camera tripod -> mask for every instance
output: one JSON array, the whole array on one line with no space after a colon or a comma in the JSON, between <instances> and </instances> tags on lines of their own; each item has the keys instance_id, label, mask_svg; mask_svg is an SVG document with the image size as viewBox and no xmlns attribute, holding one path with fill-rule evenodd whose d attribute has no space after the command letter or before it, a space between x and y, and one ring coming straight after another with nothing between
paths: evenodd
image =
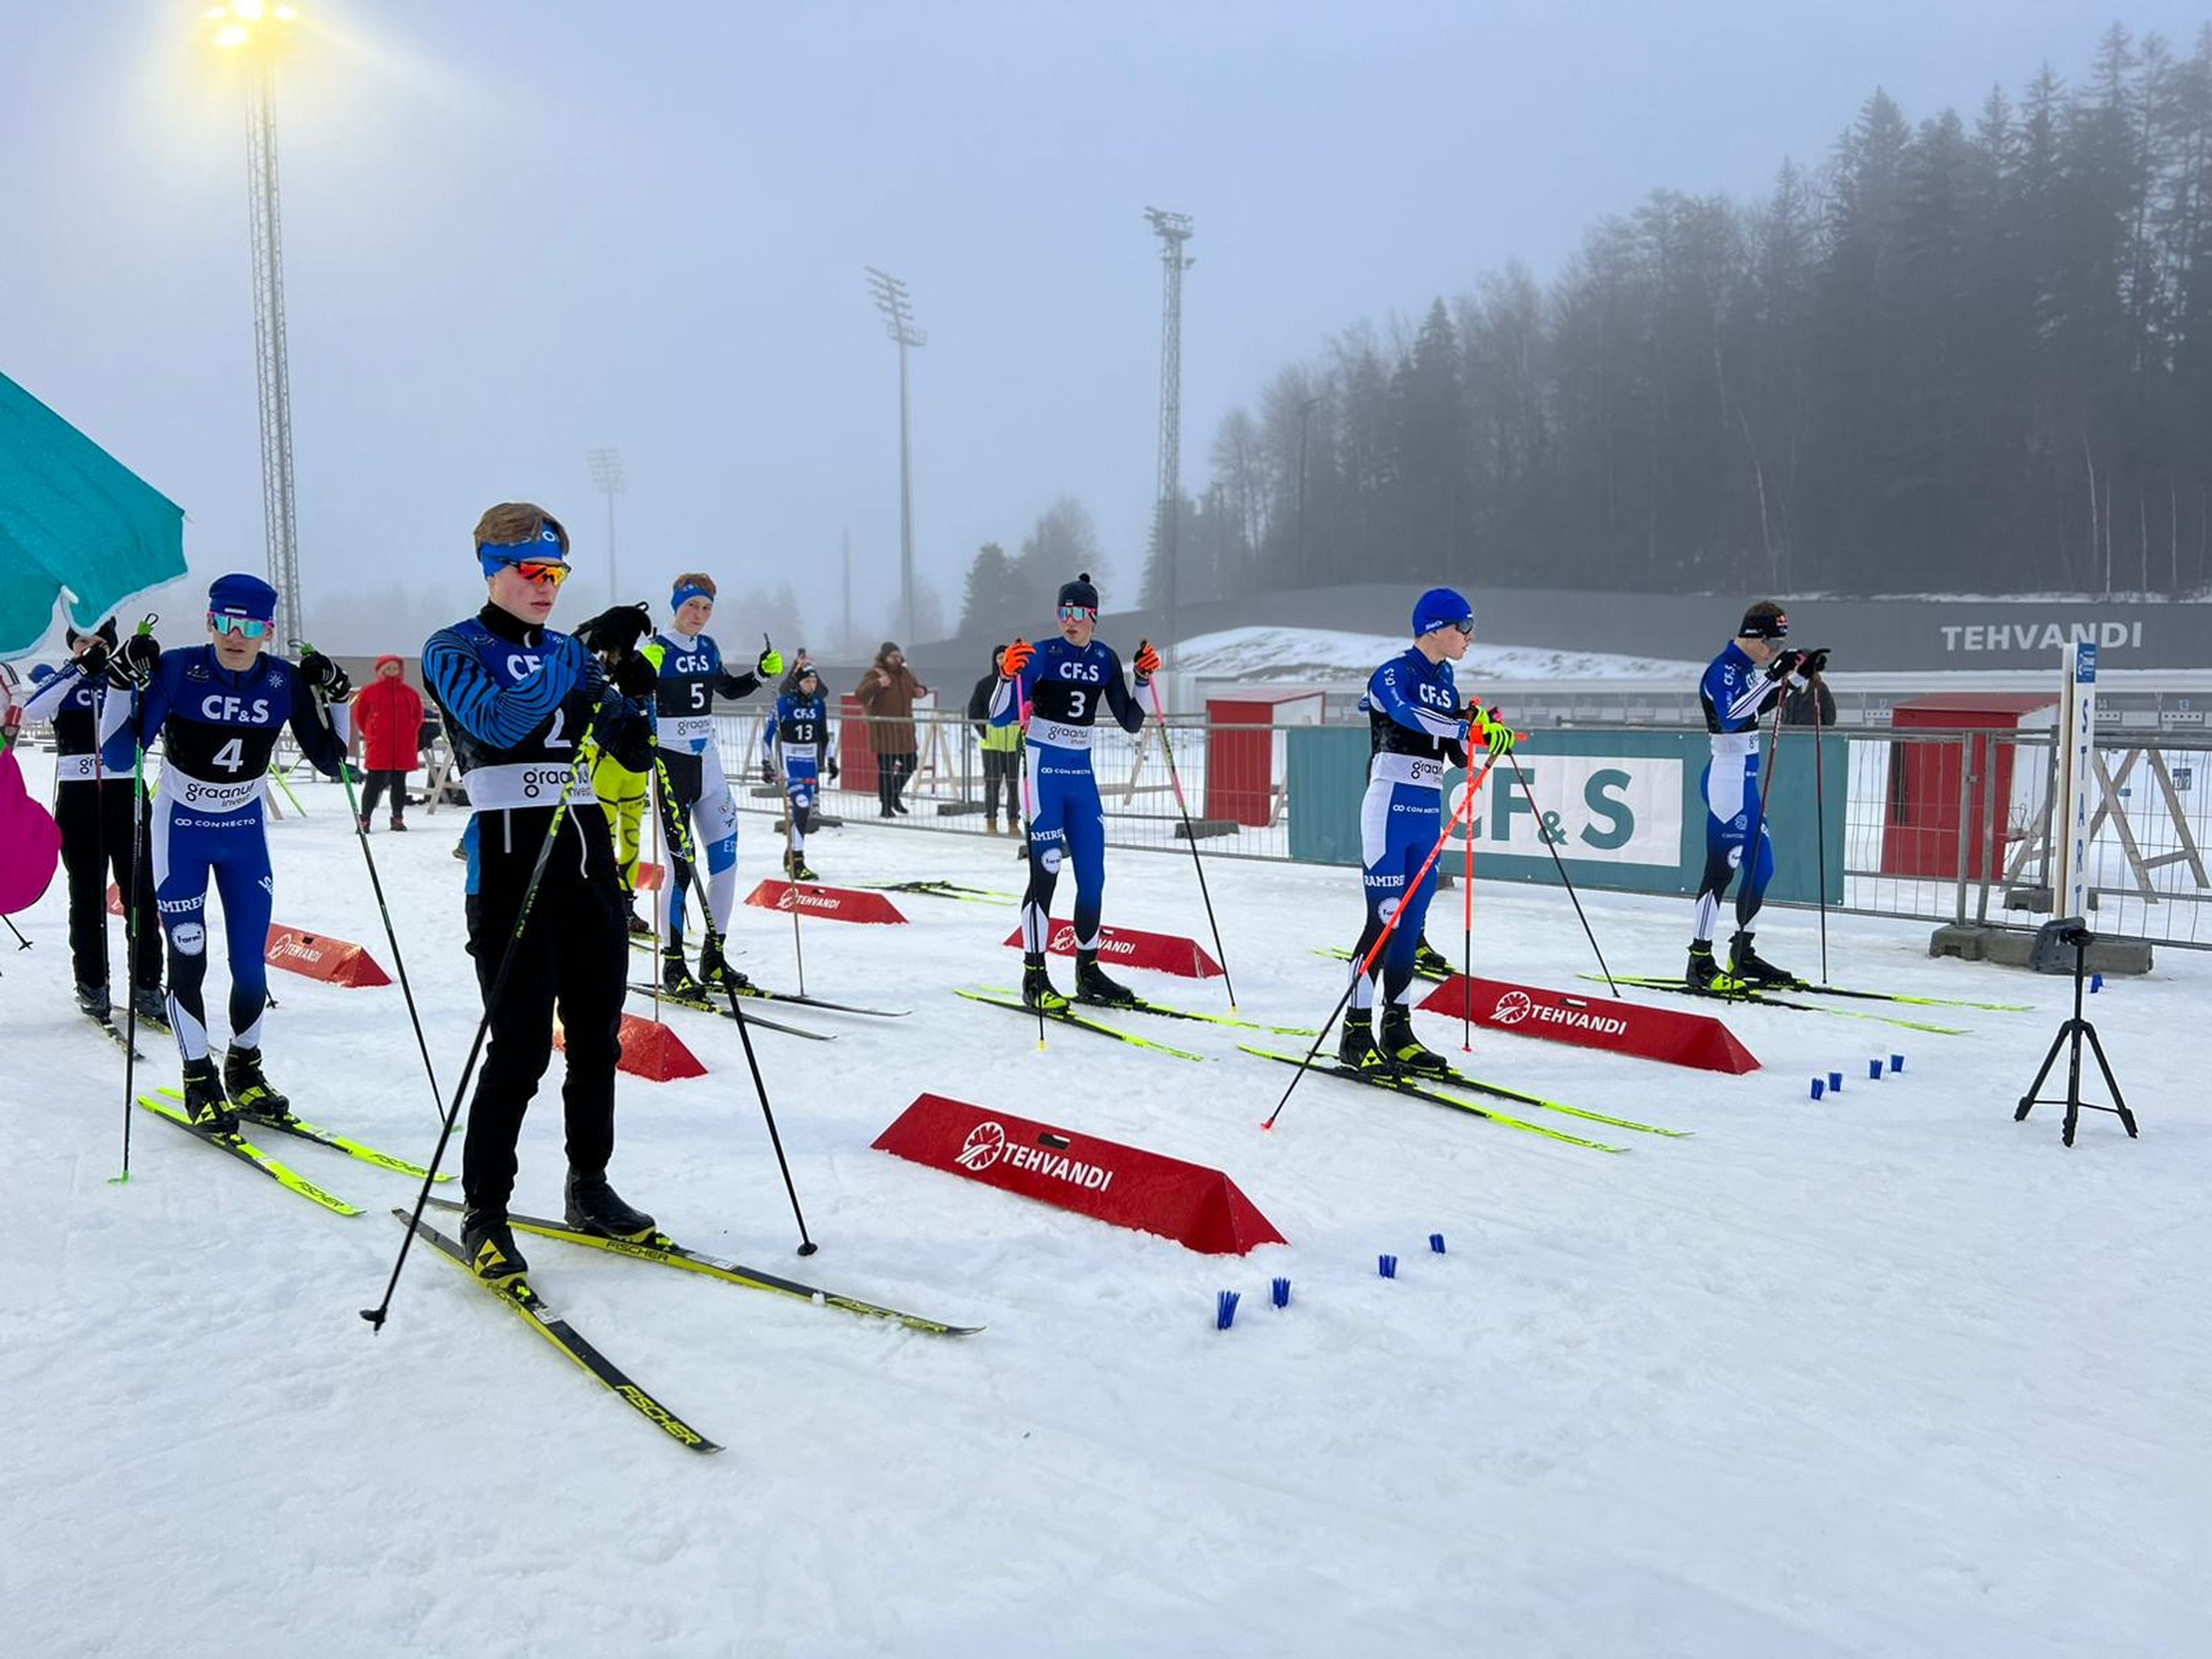
<instances>
[{"instance_id":1,"label":"camera tripod","mask_svg":"<svg viewBox=\"0 0 2212 1659\"><path fill-rule=\"evenodd\" d=\"M2020 1099L2014 1121L2025 1121L2033 1105L2061 1103L2059 1097L2042 1097L2038 1094L2063 1048L2069 1049L2069 1069L2062 1140L2069 1148L2075 1141L2079 1115L2084 1109L2112 1112L2119 1117L2130 1139L2138 1136L2136 1120L2124 1103L2120 1089L2094 1025L2082 1015L2087 950L2094 937L2086 928L2075 927L2060 934L2063 942L2074 947L2074 1015L2063 1023L2027 1093ZM2110 1106L2081 1100L2082 1045L2085 1036L2114 1103Z\"/></svg>"}]
</instances>

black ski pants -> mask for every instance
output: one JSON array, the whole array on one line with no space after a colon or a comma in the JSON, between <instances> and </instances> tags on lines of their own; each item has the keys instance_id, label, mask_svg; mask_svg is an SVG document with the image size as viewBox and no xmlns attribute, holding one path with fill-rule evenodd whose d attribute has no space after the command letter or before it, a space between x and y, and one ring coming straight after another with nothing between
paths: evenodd
<instances>
[{"instance_id":1,"label":"black ski pants","mask_svg":"<svg viewBox=\"0 0 2212 1659\"><path fill-rule=\"evenodd\" d=\"M59 828L67 878L69 934L75 979L78 984L106 986L110 978L106 890L111 878L119 890L127 910L134 890L137 897L137 939L132 981L137 987L158 988L162 980L163 933L159 922L145 818L141 817L133 857L133 780L127 776L70 781L58 786L53 815Z\"/></svg>"},{"instance_id":2,"label":"black ski pants","mask_svg":"<svg viewBox=\"0 0 2212 1659\"><path fill-rule=\"evenodd\" d=\"M470 1106L463 1158L463 1191L470 1208L505 1212L517 1172L517 1145L524 1117L550 1059L556 1010L564 1029L567 1071L562 1088L567 1157L570 1170L585 1176L604 1175L614 1149L614 1085L629 954L624 901L604 812L588 805L566 815L521 938L514 938L525 890L550 815L544 809L479 813L471 823L477 846L477 890L468 901L469 938L482 994L489 1000L504 958L514 958L492 1012L483 1065Z\"/></svg>"},{"instance_id":3,"label":"black ski pants","mask_svg":"<svg viewBox=\"0 0 2212 1659\"><path fill-rule=\"evenodd\" d=\"M403 821L406 799L406 771L372 769L367 773L366 781L360 800L360 812L364 818L372 817L380 798L388 789L391 801L391 822L396 825Z\"/></svg>"},{"instance_id":4,"label":"black ski pants","mask_svg":"<svg viewBox=\"0 0 2212 1659\"><path fill-rule=\"evenodd\" d=\"M885 811L896 811L902 805L901 799L906 781L917 770L918 751L878 753L877 759L880 804Z\"/></svg>"}]
</instances>

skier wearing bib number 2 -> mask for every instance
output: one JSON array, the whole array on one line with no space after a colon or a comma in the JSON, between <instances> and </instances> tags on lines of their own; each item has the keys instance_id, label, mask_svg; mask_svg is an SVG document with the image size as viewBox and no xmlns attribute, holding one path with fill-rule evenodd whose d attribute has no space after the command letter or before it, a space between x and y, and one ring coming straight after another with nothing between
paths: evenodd
<instances>
[{"instance_id":1,"label":"skier wearing bib number 2","mask_svg":"<svg viewBox=\"0 0 2212 1659\"><path fill-rule=\"evenodd\" d=\"M1124 683L1121 663L1114 650L1093 638L1100 605L1097 591L1087 573L1062 586L1057 597L1060 638L1036 646L1018 638L1002 653L1000 680L989 704L989 724L1004 726L1028 713L1026 762L1030 811L1030 882L1022 910L1024 1004L1052 1012L1066 1008L1067 1001L1051 985L1047 965L1051 902L1063 860L1072 864L1076 881L1073 926L1077 951L1076 1000L1102 1006L1129 1006L1139 1000L1133 991L1109 978L1098 966L1104 866L1103 813L1090 752L1093 726L1102 700L1124 730L1133 734L1143 726L1144 712ZM1141 641L1133 662L1135 687L1143 689L1161 665L1149 641Z\"/></svg>"},{"instance_id":2,"label":"skier wearing bib number 2","mask_svg":"<svg viewBox=\"0 0 2212 1659\"><path fill-rule=\"evenodd\" d=\"M647 646L645 654L658 665L656 753L662 791L661 811L670 869L659 900L665 907L666 934L662 981L670 994L699 997L706 985L744 989L750 981L725 961L723 947L736 906L738 816L714 737L712 712L714 699L748 697L784 671L781 654L765 644L751 673L726 673L717 643L702 632L713 614L717 586L702 572L678 576L672 592L672 626ZM685 966L682 934L694 867L702 852L708 914L696 980Z\"/></svg>"},{"instance_id":3,"label":"skier wearing bib number 2","mask_svg":"<svg viewBox=\"0 0 2212 1659\"><path fill-rule=\"evenodd\" d=\"M1383 1010L1379 1040L1372 1027L1376 978L1362 974L1355 985L1340 1036L1339 1062L1360 1070L1438 1073L1447 1068L1443 1059L1421 1044L1410 1024L1410 997L1425 919L1437 879L1433 864L1417 887L1412 882L1443 830L1443 776L1448 765L1467 765L1470 742L1501 757L1513 748L1516 734L1476 703L1462 707L1450 665L1466 655L1474 628L1472 604L1453 589L1437 588L1423 593L1412 612L1413 645L1375 670L1360 705L1370 720L1371 754L1360 823L1367 919L1354 952L1354 974L1394 915L1398 917L1380 960Z\"/></svg>"},{"instance_id":4,"label":"skier wearing bib number 2","mask_svg":"<svg viewBox=\"0 0 2212 1659\"><path fill-rule=\"evenodd\" d=\"M263 804L271 753L287 724L310 763L337 779L349 741L347 676L335 660L310 651L295 665L267 651L278 595L258 577L236 573L219 578L210 590L207 624L212 644L164 652L149 632L125 636L110 657L110 679L137 696L107 699L103 729L110 734L134 720L140 745L161 736L165 765L149 807L151 872L169 957L169 1017L182 1060L185 1110L196 1127L220 1133L235 1133L240 1114L276 1122L289 1116L289 1100L270 1088L262 1071L261 1036L267 1000L265 953L274 895ZM231 981L228 1009L231 1040L219 1075L211 1054L204 990L207 966L206 896L211 878L222 901Z\"/></svg>"},{"instance_id":5,"label":"skier wearing bib number 2","mask_svg":"<svg viewBox=\"0 0 2212 1659\"><path fill-rule=\"evenodd\" d=\"M467 944L489 1010L488 1037L463 1147L463 1245L472 1270L485 1279L501 1280L527 1271L507 1219L523 1117L550 1061L556 1004L565 1035L565 1213L571 1226L629 1240L649 1236L655 1223L616 1194L606 1176L614 1144L614 1087L628 962L626 909L610 829L580 757L586 739L634 771L651 765L647 708L654 675L641 654L623 653L611 673L578 639L544 626L568 570L568 536L560 523L531 503L503 503L485 512L473 536L489 600L477 616L439 631L422 647L423 679L443 714L469 797ZM523 906L542 851L545 863L526 918Z\"/></svg>"}]
</instances>

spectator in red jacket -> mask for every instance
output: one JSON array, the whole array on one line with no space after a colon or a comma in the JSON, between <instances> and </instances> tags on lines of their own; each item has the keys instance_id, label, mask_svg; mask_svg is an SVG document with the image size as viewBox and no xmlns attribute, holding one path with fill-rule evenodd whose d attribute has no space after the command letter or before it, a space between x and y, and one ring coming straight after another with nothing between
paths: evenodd
<instances>
[{"instance_id":1,"label":"spectator in red jacket","mask_svg":"<svg viewBox=\"0 0 2212 1659\"><path fill-rule=\"evenodd\" d=\"M404 830L405 779L416 763L424 706L419 695L404 682L402 659L387 653L376 660L374 679L356 694L352 725L362 744L368 781L361 799L360 829L368 834L378 799L389 789L391 830Z\"/></svg>"}]
</instances>

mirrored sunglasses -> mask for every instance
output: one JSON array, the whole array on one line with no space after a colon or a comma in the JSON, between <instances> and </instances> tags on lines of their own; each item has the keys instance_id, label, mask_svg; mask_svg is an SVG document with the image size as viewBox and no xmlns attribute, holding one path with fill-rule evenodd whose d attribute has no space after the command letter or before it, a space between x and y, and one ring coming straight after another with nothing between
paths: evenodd
<instances>
[{"instance_id":1,"label":"mirrored sunglasses","mask_svg":"<svg viewBox=\"0 0 2212 1659\"><path fill-rule=\"evenodd\" d=\"M259 639L269 634L274 625L270 621L210 612L209 623L218 633L239 635L246 639Z\"/></svg>"},{"instance_id":2,"label":"mirrored sunglasses","mask_svg":"<svg viewBox=\"0 0 2212 1659\"><path fill-rule=\"evenodd\" d=\"M1058 607L1058 617L1060 621L1088 621L1095 624L1099 613L1096 608L1069 605L1063 605Z\"/></svg>"},{"instance_id":3,"label":"mirrored sunglasses","mask_svg":"<svg viewBox=\"0 0 2212 1659\"><path fill-rule=\"evenodd\" d=\"M525 580L534 584L541 580L550 581L556 588L567 580L571 568L563 562L536 560L508 561L510 568Z\"/></svg>"}]
</instances>

